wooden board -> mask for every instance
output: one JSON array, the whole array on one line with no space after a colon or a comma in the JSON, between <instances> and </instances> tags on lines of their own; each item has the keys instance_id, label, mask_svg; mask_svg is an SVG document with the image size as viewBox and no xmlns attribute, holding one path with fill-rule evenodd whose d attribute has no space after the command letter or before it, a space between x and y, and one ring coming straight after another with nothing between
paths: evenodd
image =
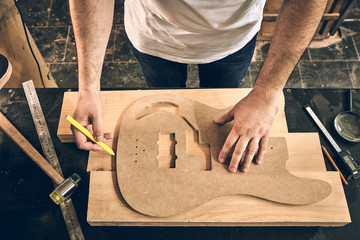
<instances>
[{"instance_id":1,"label":"wooden board","mask_svg":"<svg viewBox=\"0 0 360 240\"><path fill-rule=\"evenodd\" d=\"M120 91L102 91L101 94L104 105L104 117L103 119L105 132L111 132L115 134L118 132L123 112L127 108L134 102L140 98L156 94L172 94L177 95L194 100L212 107L221 109L224 108L233 107L239 100L243 98L249 93L251 89L185 89L181 90L142 90ZM77 101L77 92L66 92L64 96L57 135L62 142L73 142L74 140L72 133L70 129L70 124L65 120L65 116L68 114L72 115L75 109ZM273 133L288 133L284 109L284 98L283 96L279 99L278 106L279 111L274 120L272 130ZM116 144L110 145L115 149Z\"/></svg>"},{"instance_id":2,"label":"wooden board","mask_svg":"<svg viewBox=\"0 0 360 240\"><path fill-rule=\"evenodd\" d=\"M317 133L290 133L285 135L288 143L289 159L286 163L287 169L293 174L299 177L304 177L322 179L330 183L333 190L330 196L323 201L313 205L301 206L288 206L274 203L248 196L242 195L221 197L187 213L175 217L165 218L157 218L146 216L131 210L121 196L117 183L115 168L115 157L102 161L102 157L108 156L98 153L90 154L89 159L94 163L87 168L90 172L90 184L87 221L93 226L343 226L351 221L341 181L337 172L326 172L325 166L321 151L321 146ZM326 180L321 176L326 175Z\"/></svg>"},{"instance_id":3,"label":"wooden board","mask_svg":"<svg viewBox=\"0 0 360 240\"><path fill-rule=\"evenodd\" d=\"M324 200L314 205L299 206L293 207L278 204L248 196L238 195L222 197L211 201L200 207L179 216L167 218L157 218L145 216L130 209L119 194L115 171L115 158L103 151L99 152L90 152L87 170L90 172L90 182L88 212L87 219L90 225L97 226L213 226L341 226L351 222L341 181L337 172L326 172L324 161L321 150L319 138L317 133L288 133L286 123L284 111L284 99L279 100L277 116L274 121L274 126L271 132L271 137L286 137L289 156L286 166L291 173L299 177L323 179L331 184L333 190L330 196ZM105 131L117 133L123 112L137 99L154 94L174 94L189 98L217 108L231 107L247 94L251 89L194 89L190 90L158 90L102 92L105 109L104 123ZM73 141L69 124L64 119L66 114L70 114L74 111L77 100L77 92L67 92L64 97L58 132L59 137L62 141L69 142ZM207 153L193 143L196 138L190 131L187 144L193 155L203 159L203 165L198 167L205 170ZM113 140L106 143L116 149L117 135ZM165 136L165 142L169 140L169 136Z\"/></svg>"}]
</instances>

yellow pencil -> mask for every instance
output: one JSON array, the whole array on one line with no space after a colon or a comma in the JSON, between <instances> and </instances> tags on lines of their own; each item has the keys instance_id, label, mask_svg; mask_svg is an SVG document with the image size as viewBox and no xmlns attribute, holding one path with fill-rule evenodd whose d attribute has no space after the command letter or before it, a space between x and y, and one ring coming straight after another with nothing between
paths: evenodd
<instances>
[{"instance_id":1,"label":"yellow pencil","mask_svg":"<svg viewBox=\"0 0 360 240\"><path fill-rule=\"evenodd\" d=\"M91 133L84 127L69 115L68 116L67 114L65 119L69 122L76 128L90 139L95 143L102 147L105 151L112 155L116 155L115 154L112 149L105 144L106 143L101 142L97 142Z\"/></svg>"}]
</instances>

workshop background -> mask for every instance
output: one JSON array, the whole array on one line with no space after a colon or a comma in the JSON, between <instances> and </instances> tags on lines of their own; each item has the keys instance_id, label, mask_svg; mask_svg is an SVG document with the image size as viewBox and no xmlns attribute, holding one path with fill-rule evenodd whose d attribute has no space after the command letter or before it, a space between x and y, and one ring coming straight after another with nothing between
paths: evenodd
<instances>
[{"instance_id":1,"label":"workshop background","mask_svg":"<svg viewBox=\"0 0 360 240\"><path fill-rule=\"evenodd\" d=\"M346 18L335 35L327 39L314 41L308 48L295 68L286 85L287 88L360 88L360 0L355 0ZM23 16L24 21L36 43L53 77L60 88L77 88L77 64L75 40L69 12L68 1L60 0L43 0L39 1L27 0L18 0L18 5ZM123 13L123 0L115 0L115 8L114 21L110 38L106 52L101 82L102 88L146 88L146 84L136 60L131 54L127 37L124 30ZM269 46L269 41L258 41L251 65L240 87L252 87L266 56ZM194 64L188 67L188 78L187 87L193 88L199 86L197 68Z\"/></svg>"}]
</instances>

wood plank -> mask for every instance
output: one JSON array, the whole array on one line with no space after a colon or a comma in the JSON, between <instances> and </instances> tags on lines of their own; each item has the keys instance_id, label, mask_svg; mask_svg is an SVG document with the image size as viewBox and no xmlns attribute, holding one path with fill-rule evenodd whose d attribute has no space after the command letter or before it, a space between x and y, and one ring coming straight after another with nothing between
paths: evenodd
<instances>
[{"instance_id":1,"label":"wood plank","mask_svg":"<svg viewBox=\"0 0 360 240\"><path fill-rule=\"evenodd\" d=\"M345 3L345 0L337 0L334 4L330 10L332 10L332 13L336 13L339 14L339 18L338 18L334 20L324 22L324 25L326 25L322 27L322 31L321 35L325 35L323 36L329 35L329 32L333 26L334 26L336 22L335 20L336 20L340 18L340 12L343 7Z\"/></svg>"},{"instance_id":2,"label":"wood plank","mask_svg":"<svg viewBox=\"0 0 360 240\"><path fill-rule=\"evenodd\" d=\"M186 213L177 216L165 218L158 218L146 216L136 212L127 207L125 202L121 197L117 184L115 172L109 171L100 171L98 172L91 172L87 220L90 225L95 226L343 226L351 221L341 181L337 172L296 172L297 176L305 178L312 178L321 179L330 183L333 189L331 195L323 201L310 205L294 206L279 204L248 196L240 195L227 196L216 199Z\"/></svg>"},{"instance_id":3,"label":"wood plank","mask_svg":"<svg viewBox=\"0 0 360 240\"><path fill-rule=\"evenodd\" d=\"M327 20L335 20L339 18L340 17L340 13L324 13L322 19L321 19L322 21ZM276 13L264 13L263 16L263 20L266 21L276 21L278 16L278 14Z\"/></svg>"},{"instance_id":4,"label":"wood plank","mask_svg":"<svg viewBox=\"0 0 360 240\"><path fill-rule=\"evenodd\" d=\"M194 100L215 108L227 108L232 107L249 93L252 89L238 88L236 89L192 89L170 90L140 90L118 91L102 91L101 94L104 106L104 117L103 119L105 132L111 132L117 135L121 121L122 115L127 108L135 101L143 97L158 94L172 94L177 95ZM62 142L73 142L74 140L72 133L70 129L70 124L64 119L67 114L72 115L75 109L77 101L77 92L66 92L64 96L60 118L57 135ZM278 113L276 114L271 132L282 133L286 133L288 132L284 110L284 96L282 95L279 100L277 107L278 107ZM115 147L113 143L111 146Z\"/></svg>"},{"instance_id":5,"label":"wood plank","mask_svg":"<svg viewBox=\"0 0 360 240\"><path fill-rule=\"evenodd\" d=\"M267 0L264 8L264 14L269 13L278 13L284 1L285 0Z\"/></svg>"}]
</instances>

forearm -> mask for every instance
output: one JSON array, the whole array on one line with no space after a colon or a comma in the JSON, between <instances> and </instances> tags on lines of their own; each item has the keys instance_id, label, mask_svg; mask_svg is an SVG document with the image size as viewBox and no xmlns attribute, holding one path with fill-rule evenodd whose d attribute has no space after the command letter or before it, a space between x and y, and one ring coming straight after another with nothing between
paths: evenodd
<instances>
[{"instance_id":1,"label":"forearm","mask_svg":"<svg viewBox=\"0 0 360 240\"><path fill-rule=\"evenodd\" d=\"M70 10L76 43L77 50L79 77L79 92L100 92L100 77L106 49L110 34L112 25L114 8L114 0L105 0L101 1L95 0L70 0Z\"/></svg>"},{"instance_id":2,"label":"forearm","mask_svg":"<svg viewBox=\"0 0 360 240\"><path fill-rule=\"evenodd\" d=\"M326 5L327 0L285 0L283 5L280 11L271 44L266 58L255 84L254 89L258 88L267 90L278 96L282 90L294 67L297 63L311 40L321 19Z\"/></svg>"}]
</instances>

